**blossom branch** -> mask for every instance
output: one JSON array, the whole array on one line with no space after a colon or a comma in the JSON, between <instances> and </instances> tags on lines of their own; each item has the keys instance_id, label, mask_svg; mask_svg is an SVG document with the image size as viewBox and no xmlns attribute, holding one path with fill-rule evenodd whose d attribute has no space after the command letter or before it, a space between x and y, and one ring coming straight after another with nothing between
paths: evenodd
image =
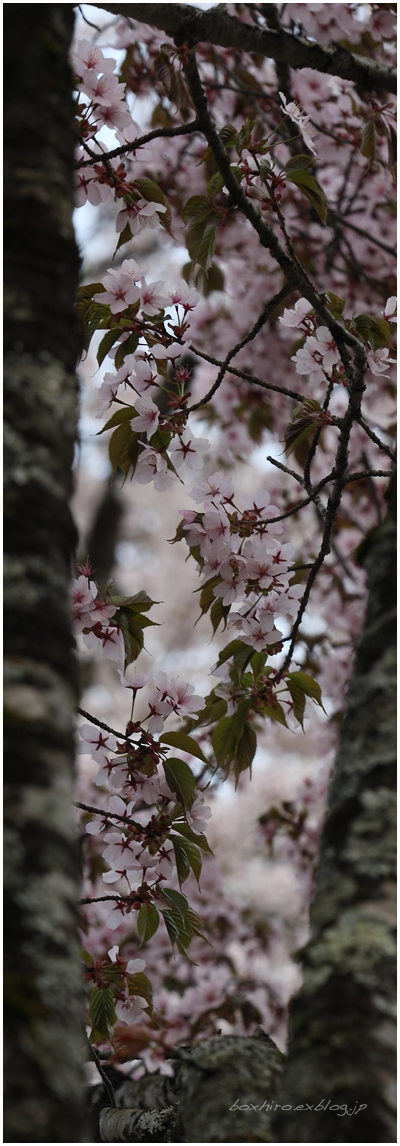
<instances>
[{"instance_id":1,"label":"blossom branch","mask_svg":"<svg viewBox=\"0 0 400 1146\"><path fill-rule=\"evenodd\" d=\"M229 372L235 376L243 379L270 391L281 393L297 401L303 401L306 396L299 392L290 390L289 389L260 379L248 371L229 366ZM211 364L221 367L223 364L221 360L209 355L190 343L189 349L195 354Z\"/></svg>"},{"instance_id":2,"label":"blossom branch","mask_svg":"<svg viewBox=\"0 0 400 1146\"><path fill-rule=\"evenodd\" d=\"M111 818L122 821L123 823L134 827L142 832L143 830L143 825L132 819L100 808L89 806L81 802L75 801L74 806L88 812L96 814L106 818Z\"/></svg>"},{"instance_id":3,"label":"blossom branch","mask_svg":"<svg viewBox=\"0 0 400 1146\"><path fill-rule=\"evenodd\" d=\"M365 420L360 415L357 420L368 436L378 447L380 449L388 455L392 462L396 463L396 456L389 446L386 445L374 432Z\"/></svg>"},{"instance_id":4,"label":"blossom branch","mask_svg":"<svg viewBox=\"0 0 400 1146\"><path fill-rule=\"evenodd\" d=\"M339 322L333 316L326 305L324 296L319 294L295 255L291 257L284 250L271 227L263 220L239 184L232 170L229 157L218 134L210 113L200 78L194 53L192 53L184 66L184 70L191 98L197 112L199 125L208 142L232 200L245 216L256 231L262 245L269 250L284 273L289 283L303 294L323 320L335 339L348 377L351 407L355 410L359 410L365 385L364 379L367 363L365 347L360 340L353 335ZM354 358L352 365L348 348L352 350Z\"/></svg>"},{"instance_id":5,"label":"blossom branch","mask_svg":"<svg viewBox=\"0 0 400 1146\"><path fill-rule=\"evenodd\" d=\"M335 75L360 85L367 90L382 90L396 94L396 69L359 56L340 46L323 45L283 30L267 29L250 25L227 13L222 5L210 11L198 12L183 4L160 4L148 3L144 9L142 4L100 3L96 6L118 15L143 21L162 30L182 43L196 44L202 41L209 41L214 45L263 55L288 64L296 70L307 67L329 75Z\"/></svg>"},{"instance_id":6,"label":"blossom branch","mask_svg":"<svg viewBox=\"0 0 400 1146\"><path fill-rule=\"evenodd\" d=\"M247 344L253 340L268 320L275 309L288 295L292 293L292 287L286 283L278 293L267 303L253 327L228 353L221 365L218 375L213 385L203 399L188 408L188 413L198 409L207 403L213 396L221 384L230 362L239 351Z\"/></svg>"},{"instance_id":7,"label":"blossom branch","mask_svg":"<svg viewBox=\"0 0 400 1146\"><path fill-rule=\"evenodd\" d=\"M197 120L194 120L189 123L170 128L163 128L155 129L138 138L131 143L119 147L103 155L90 152L92 159L79 162L76 165L78 169L93 165L93 159L97 163L107 161L134 152L140 147L160 137L171 137L189 134L198 130L199 125Z\"/></svg>"}]
</instances>

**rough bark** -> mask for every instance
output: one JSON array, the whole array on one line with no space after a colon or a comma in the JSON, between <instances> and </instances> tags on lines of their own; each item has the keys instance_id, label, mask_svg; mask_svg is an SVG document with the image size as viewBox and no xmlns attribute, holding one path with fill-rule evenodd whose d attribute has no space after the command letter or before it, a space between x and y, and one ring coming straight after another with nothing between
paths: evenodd
<instances>
[{"instance_id":1,"label":"rough bark","mask_svg":"<svg viewBox=\"0 0 400 1146\"><path fill-rule=\"evenodd\" d=\"M9 1142L49 1142L82 1141L83 1103L83 1046L82 991L77 950L76 907L79 874L72 811L73 753L73 712L76 701L76 672L71 643L68 590L75 533L68 506L78 407L75 366L80 344L73 313L79 266L71 220L73 200L74 143L72 81L67 54L73 27L73 6L59 4L5 5L5 76L7 96L5 112L5 762L5 1003L6 1007L5 1140Z\"/></svg>"},{"instance_id":2,"label":"rough bark","mask_svg":"<svg viewBox=\"0 0 400 1146\"><path fill-rule=\"evenodd\" d=\"M285 63L296 69L308 67L355 82L367 90L381 90L396 93L396 69L357 55L339 45L322 45L282 30L260 28L242 21L227 13L223 4L209 11L195 11L186 4L169 3L121 4L104 2L95 5L112 13L144 22L164 31L171 36L191 45L207 40L215 45L263 55Z\"/></svg>"},{"instance_id":3,"label":"rough bark","mask_svg":"<svg viewBox=\"0 0 400 1146\"><path fill-rule=\"evenodd\" d=\"M183 1048L175 1052L179 1062L173 1079L157 1076L146 1076L138 1083L124 1082L116 1090L116 1108L109 1107L107 1093L101 1087L93 1096L94 1128L97 1141L190 1142L272 1142L271 1119L276 1091L285 1058L270 1038L259 1028L251 1038L233 1037L213 1037L200 1043L193 1049Z\"/></svg>"},{"instance_id":4,"label":"rough bark","mask_svg":"<svg viewBox=\"0 0 400 1146\"><path fill-rule=\"evenodd\" d=\"M312 937L303 954L304 984L292 1007L289 1057L278 1102L292 1105L289 1112L278 1112L274 1128L278 1142L396 1142L395 1109L396 1028L395 1023L395 955L396 801L396 618L395 483L393 478L388 496L389 508L385 522L363 544L360 556L369 578L369 597L366 621L358 643L355 669L348 696L322 844L322 857L312 915ZM320 1104L324 1109L294 1111L295 1106Z\"/></svg>"}]
</instances>

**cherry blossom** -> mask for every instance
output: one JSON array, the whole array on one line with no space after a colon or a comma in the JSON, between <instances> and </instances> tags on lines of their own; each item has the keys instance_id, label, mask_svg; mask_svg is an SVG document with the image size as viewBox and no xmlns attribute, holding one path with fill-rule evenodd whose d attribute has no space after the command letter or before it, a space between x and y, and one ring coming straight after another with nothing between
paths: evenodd
<instances>
[{"instance_id":1,"label":"cherry blossom","mask_svg":"<svg viewBox=\"0 0 400 1146\"><path fill-rule=\"evenodd\" d=\"M108 659L115 661L120 661L124 650L122 630L118 627L107 627L103 629L99 625L99 632L97 633L92 629L89 633L83 635L83 642L87 648L102 652Z\"/></svg>"},{"instance_id":2,"label":"cherry blossom","mask_svg":"<svg viewBox=\"0 0 400 1146\"><path fill-rule=\"evenodd\" d=\"M279 317L279 320L282 325L289 328L296 328L302 326L305 318L310 313L310 304L306 298L300 298L296 303L294 308L292 310L285 308L282 316Z\"/></svg>"},{"instance_id":3,"label":"cherry blossom","mask_svg":"<svg viewBox=\"0 0 400 1146\"><path fill-rule=\"evenodd\" d=\"M95 301L110 306L111 314L116 314L126 309L126 307L135 303L140 299L140 291L136 286L131 275L122 270L116 271L109 267L107 275L103 278L103 283L105 287L104 291L93 296Z\"/></svg>"},{"instance_id":4,"label":"cherry blossom","mask_svg":"<svg viewBox=\"0 0 400 1146\"><path fill-rule=\"evenodd\" d=\"M234 492L234 486L232 478L228 475L225 475L221 472L217 472L204 482L199 484L192 489L189 496L196 502L231 502Z\"/></svg>"},{"instance_id":5,"label":"cherry blossom","mask_svg":"<svg viewBox=\"0 0 400 1146\"><path fill-rule=\"evenodd\" d=\"M211 817L212 813L211 808L205 805L204 798L199 795L196 798L190 809L187 813L187 821L195 832L203 832L207 830L207 820Z\"/></svg>"},{"instance_id":6,"label":"cherry blossom","mask_svg":"<svg viewBox=\"0 0 400 1146\"><path fill-rule=\"evenodd\" d=\"M287 102L283 93L279 92L281 103L286 115L298 126L302 137L304 141L314 155L318 154L316 153L312 140L318 133L314 126L310 123L310 117L304 114L299 104L295 102Z\"/></svg>"},{"instance_id":7,"label":"cherry blossom","mask_svg":"<svg viewBox=\"0 0 400 1146\"><path fill-rule=\"evenodd\" d=\"M126 206L117 214L116 221L116 229L119 234L124 230L128 223L133 235L138 235L145 227L154 228L158 225L159 221L157 215L166 211L166 206L161 203L147 202L142 199L140 199L135 202Z\"/></svg>"},{"instance_id":8,"label":"cherry blossom","mask_svg":"<svg viewBox=\"0 0 400 1146\"><path fill-rule=\"evenodd\" d=\"M135 399L135 406L138 416L131 420L131 428L137 432L144 432L149 439L154 434L159 424L159 410L150 397L145 397Z\"/></svg>"},{"instance_id":9,"label":"cherry blossom","mask_svg":"<svg viewBox=\"0 0 400 1146\"><path fill-rule=\"evenodd\" d=\"M385 373L387 367L391 364L395 364L396 360L387 356L390 354L388 348L383 348L375 351L371 351L367 353L367 360L369 368L373 374L377 376L390 377L390 374Z\"/></svg>"},{"instance_id":10,"label":"cherry blossom","mask_svg":"<svg viewBox=\"0 0 400 1146\"><path fill-rule=\"evenodd\" d=\"M203 461L200 455L206 452L209 448L209 443L208 439L196 438L186 428L178 439L174 439L169 448L169 453L175 468L179 468L184 464L190 471L200 471L203 467Z\"/></svg>"},{"instance_id":11,"label":"cherry blossom","mask_svg":"<svg viewBox=\"0 0 400 1146\"><path fill-rule=\"evenodd\" d=\"M327 375L330 376L333 366L340 363L340 355L335 343L327 327L319 327L314 335L307 338L304 348L298 350L292 358L296 365L296 373L310 375L310 383L317 383L325 381Z\"/></svg>"},{"instance_id":12,"label":"cherry blossom","mask_svg":"<svg viewBox=\"0 0 400 1146\"><path fill-rule=\"evenodd\" d=\"M78 754L90 754L99 764L107 762L108 757L110 753L116 750L117 742L114 735L95 728L87 724L82 724L79 729L79 733L83 740L78 744L77 749Z\"/></svg>"},{"instance_id":13,"label":"cherry blossom","mask_svg":"<svg viewBox=\"0 0 400 1146\"><path fill-rule=\"evenodd\" d=\"M165 284L161 281L153 282L148 284L142 279L141 300L141 305L144 312L152 317L169 305L169 297L161 289Z\"/></svg>"},{"instance_id":14,"label":"cherry blossom","mask_svg":"<svg viewBox=\"0 0 400 1146\"><path fill-rule=\"evenodd\" d=\"M150 447L146 447L142 452L135 470L135 480L142 484L147 484L154 480L155 489L162 492L168 489L173 479L173 474L169 471L166 459L160 452Z\"/></svg>"}]
</instances>

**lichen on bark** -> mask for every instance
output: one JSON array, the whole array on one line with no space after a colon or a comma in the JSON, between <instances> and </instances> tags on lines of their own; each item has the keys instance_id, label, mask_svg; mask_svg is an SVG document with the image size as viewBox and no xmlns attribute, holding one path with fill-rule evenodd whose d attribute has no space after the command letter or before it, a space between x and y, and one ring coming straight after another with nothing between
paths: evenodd
<instances>
[{"instance_id":1,"label":"lichen on bark","mask_svg":"<svg viewBox=\"0 0 400 1146\"><path fill-rule=\"evenodd\" d=\"M394 1072L395 1068L395 886L396 634L395 478L391 480L388 493L388 512L385 520L363 544L359 557L368 574L369 592L366 620L357 645L354 675L350 684L322 842L322 853L317 888L311 914L312 935L303 955L304 985L292 1004L290 1050L278 1102L292 1104L290 1113L278 1113L273 1126L277 1141L381 1142L396 1141ZM315 1106L321 1103L325 1108L294 1111L296 1104Z\"/></svg>"},{"instance_id":2,"label":"lichen on bark","mask_svg":"<svg viewBox=\"0 0 400 1146\"><path fill-rule=\"evenodd\" d=\"M67 57L74 19L72 6L58 5L7 5L5 9L5 78L8 98L5 113L5 379L4 383L5 441L5 591L5 712L5 1137L8 1142L82 1141L84 1036L81 975L78 957L77 908L79 873L72 809L74 741L73 718L77 687L68 602L68 592L75 532L69 509L78 408L75 366L79 351L79 336L73 314L79 264L72 226L74 155L72 79Z\"/></svg>"}]
</instances>

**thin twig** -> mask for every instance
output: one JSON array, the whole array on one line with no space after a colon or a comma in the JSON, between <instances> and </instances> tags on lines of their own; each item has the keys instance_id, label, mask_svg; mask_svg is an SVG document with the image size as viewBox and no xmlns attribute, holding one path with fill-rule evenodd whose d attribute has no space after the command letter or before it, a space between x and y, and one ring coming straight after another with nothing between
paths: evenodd
<instances>
[{"instance_id":1,"label":"thin twig","mask_svg":"<svg viewBox=\"0 0 400 1146\"><path fill-rule=\"evenodd\" d=\"M74 801L74 806L88 812L100 815L104 818L110 818L122 821L123 823L138 829L142 832L144 831L143 825L133 819L116 814L102 809L87 805L78 801Z\"/></svg>"},{"instance_id":2,"label":"thin twig","mask_svg":"<svg viewBox=\"0 0 400 1146\"><path fill-rule=\"evenodd\" d=\"M105 156L92 154L96 162L105 162L133 152L138 148L148 143L157 138L164 137L171 137L189 134L198 130L199 125L197 120L193 120L188 124L180 125L176 127L155 129L138 138L131 143L121 146L103 155ZM78 169L92 165L91 161L82 161L77 164Z\"/></svg>"},{"instance_id":3,"label":"thin twig","mask_svg":"<svg viewBox=\"0 0 400 1146\"><path fill-rule=\"evenodd\" d=\"M78 713L87 719L93 724L98 727L116 736L120 740L124 741L129 741L129 737L125 733L119 732L114 729L108 725L104 722L96 718L89 713L79 707L77 709Z\"/></svg>"},{"instance_id":4,"label":"thin twig","mask_svg":"<svg viewBox=\"0 0 400 1146\"><path fill-rule=\"evenodd\" d=\"M389 446L382 442L374 432L365 420L360 416L357 420L368 436L378 447L381 450L387 454L394 463L396 463L396 456Z\"/></svg>"},{"instance_id":5,"label":"thin twig","mask_svg":"<svg viewBox=\"0 0 400 1146\"><path fill-rule=\"evenodd\" d=\"M101 1063L101 1061L90 1041L86 1035L86 1040L93 1060L100 1075L110 1100L111 1106L115 1107L117 1106L115 1093L111 1083Z\"/></svg>"},{"instance_id":6,"label":"thin twig","mask_svg":"<svg viewBox=\"0 0 400 1146\"><path fill-rule=\"evenodd\" d=\"M239 351L247 344L253 340L268 320L270 316L276 308L288 295L292 293L292 286L286 283L280 291L268 302L251 330L229 351L221 365L218 375L213 385L204 398L199 401L188 408L188 413L198 409L209 402L221 384L230 362Z\"/></svg>"},{"instance_id":7,"label":"thin twig","mask_svg":"<svg viewBox=\"0 0 400 1146\"><path fill-rule=\"evenodd\" d=\"M229 372L235 376L270 391L281 393L297 401L303 401L307 396L302 394L260 379L248 371L229 366ZM191 344L190 343L189 350L206 361L213 365L221 367L223 364L221 360L210 355Z\"/></svg>"}]
</instances>

